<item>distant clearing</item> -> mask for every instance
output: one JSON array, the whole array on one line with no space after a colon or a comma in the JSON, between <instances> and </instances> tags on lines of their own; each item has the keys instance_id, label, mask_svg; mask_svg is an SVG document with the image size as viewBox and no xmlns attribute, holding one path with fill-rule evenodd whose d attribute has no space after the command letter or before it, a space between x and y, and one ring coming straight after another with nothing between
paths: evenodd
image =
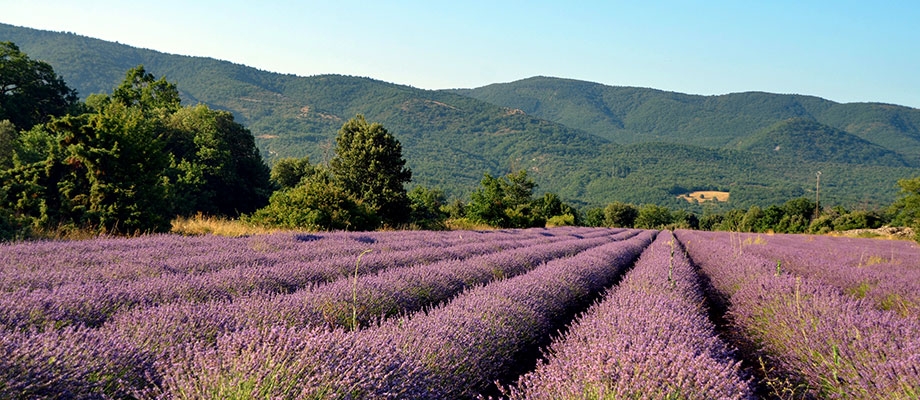
<instances>
[{"instance_id":1,"label":"distant clearing","mask_svg":"<svg viewBox=\"0 0 920 400\"><path fill-rule=\"evenodd\" d=\"M711 201L725 202L729 200L729 192L717 191L697 191L689 193L680 195L678 197L686 200L689 202L694 202L701 203Z\"/></svg>"}]
</instances>

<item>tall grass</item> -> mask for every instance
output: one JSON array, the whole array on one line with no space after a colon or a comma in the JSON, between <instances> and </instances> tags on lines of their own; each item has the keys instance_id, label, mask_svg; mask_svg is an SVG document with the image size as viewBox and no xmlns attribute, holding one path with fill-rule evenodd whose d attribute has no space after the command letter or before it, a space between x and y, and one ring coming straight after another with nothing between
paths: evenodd
<instances>
[{"instance_id":1,"label":"tall grass","mask_svg":"<svg viewBox=\"0 0 920 400\"><path fill-rule=\"evenodd\" d=\"M217 217L204 215L200 213L192 217L177 217L172 220L172 227L170 231L172 233L184 235L214 235L231 237L235 237L260 234L274 233L284 230L279 228L270 228L251 224L235 219L231 219L224 217Z\"/></svg>"}]
</instances>

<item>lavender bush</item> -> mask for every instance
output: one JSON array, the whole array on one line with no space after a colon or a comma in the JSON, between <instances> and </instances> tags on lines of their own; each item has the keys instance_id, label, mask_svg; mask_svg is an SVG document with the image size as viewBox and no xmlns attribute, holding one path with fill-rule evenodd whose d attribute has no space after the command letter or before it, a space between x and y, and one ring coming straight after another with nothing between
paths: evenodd
<instances>
[{"instance_id":1,"label":"lavender bush","mask_svg":"<svg viewBox=\"0 0 920 400\"><path fill-rule=\"evenodd\" d=\"M588 248L635 235L639 231L625 231L618 234L582 239L572 238L550 243L541 243L497 253L385 271L375 275L362 276L356 281L345 279L307 290L280 296L249 296L227 301L197 303L177 302L158 307L144 308L117 315L104 329L116 331L153 350L161 350L175 343L192 340L213 341L221 334L237 330L277 326L316 327L324 326L351 328L354 317L360 325L402 313L409 313L448 299L468 287L523 273L553 259L573 255Z\"/></svg>"},{"instance_id":2,"label":"lavender bush","mask_svg":"<svg viewBox=\"0 0 920 400\"><path fill-rule=\"evenodd\" d=\"M696 271L670 233L663 231L645 252L619 285L612 289L570 328L565 336L556 340L549 348L549 357L534 371L522 376L516 386L505 391L510 399L624 398L629 399L753 399L753 392L748 381L740 372L740 365L726 344L720 340L708 318L703 294Z\"/></svg>"},{"instance_id":3,"label":"lavender bush","mask_svg":"<svg viewBox=\"0 0 920 400\"><path fill-rule=\"evenodd\" d=\"M566 323L578 306L616 279L652 239L654 232L648 231L630 239L611 243L584 251L573 257L551 261L526 274L470 290L452 301L426 312L388 321L380 326L348 333L342 330L310 330L293 338L284 333L283 338L264 340L252 337L266 334L264 330L239 331L218 339L216 351L207 345L196 345L164 364L165 397L213 398L230 393L244 393L248 396L279 398L427 398L437 399L469 397L486 388L495 380L514 373L522 356L534 351L556 329ZM295 386L275 385L279 382L300 382Z\"/></svg>"},{"instance_id":4,"label":"lavender bush","mask_svg":"<svg viewBox=\"0 0 920 400\"><path fill-rule=\"evenodd\" d=\"M159 381L150 374L153 370L154 358L148 353L139 350L125 340L102 334L94 330L78 328L67 328L59 330L13 332L5 331L0 332L0 398L8 399L57 398L131 398L156 388Z\"/></svg>"},{"instance_id":5,"label":"lavender bush","mask_svg":"<svg viewBox=\"0 0 920 400\"><path fill-rule=\"evenodd\" d=\"M461 260L527 246L540 251L552 249L554 242L609 241L628 233L603 229L563 228L482 232L447 232L296 235L243 238L187 238L158 236L129 240L119 239L79 242L47 242L2 245L0 270L5 292L0 301L4 307L0 317L8 328L0 328L0 398L74 398L227 397L237 393L260 394L245 388L268 388L266 393L281 393L292 398L316 397L413 398L416 389L433 394L427 370L392 347L393 339L366 340L364 333L287 326L289 321L268 316L260 320L254 312L273 312L253 307L279 305L276 300L322 286L309 284L289 294L284 284L263 283L290 280L286 273L305 275L304 266L342 258L339 270L327 280L335 281L354 273L355 258L363 249L374 248L374 252L406 256L362 260L359 278L381 271L395 272L438 260ZM186 388L180 382L202 366L215 364L218 381L206 391ZM147 310L176 309L168 318L141 322L147 326L176 324L180 328L151 329L145 339L139 329L113 323L113 317L123 322L162 314ZM507 259L519 272L488 266L493 279L525 271L531 259L520 253L520 258ZM246 351L264 355L249 362L225 363L234 356L241 357ZM297 381L297 395L282 388ZM253 381L256 370L268 373L262 380ZM578 252L580 243L557 256ZM150 296L172 290L182 295ZM282 375L256 368L269 365ZM48 271L49 283L40 283L43 271ZM216 276L230 276L215 281L233 284L210 284ZM367 335L375 337L384 331L369 329ZM311 365L323 365L321 370L300 368ZM244 391L212 390L223 386ZM405 386L405 382L415 382L419 388ZM347 360L375 360L354 364ZM287 310L275 310L281 315L291 315ZM387 262L407 265L381 265ZM464 285L476 284L475 278Z\"/></svg>"},{"instance_id":6,"label":"lavender bush","mask_svg":"<svg viewBox=\"0 0 920 400\"><path fill-rule=\"evenodd\" d=\"M70 273L80 264L93 275L103 277L95 280L85 279L83 283L62 284L49 288L23 288L10 291L7 296L0 297L0 326L23 328L53 324L57 327L71 325L99 326L116 313L135 308L144 308L180 301L202 302L216 300L226 301L251 293L286 293L349 276L354 269L355 255L338 255L339 252L352 253L355 246L349 243L362 243L375 251L364 258L360 272L366 274L391 268L402 267L444 259L457 259L495 252L528 244L528 239L538 243L546 243L566 237L547 237L534 231L523 234L501 233L490 235L467 234L469 243L440 242L437 235L427 242L411 240L406 244L399 241L400 234L394 234L394 239L386 241L357 236L346 241L351 247L341 248L334 244L326 244L322 251L328 257L302 261L304 249L284 253L280 251L264 256L228 256L219 248L208 247L204 250L212 252L210 263L194 252L190 255L188 249L181 255L173 254L169 262L161 261L162 255L152 247L143 247L145 252L135 253L132 265L145 267L129 268L160 272L140 275L134 279L104 278L108 276L123 276L120 261L128 252L115 250L115 255L91 255L74 254L68 266L56 269ZM242 242L227 238L227 254L246 253L234 245ZM21 262L3 270L19 270L27 258L22 255L7 258ZM37 257L28 262L36 269L43 251L37 251ZM309 248L321 239L301 243L301 247ZM92 260L104 258L110 261L92 266ZM164 268L176 271L163 273ZM277 242L271 248L281 248ZM72 254L64 254L62 258L69 258Z\"/></svg>"},{"instance_id":7,"label":"lavender bush","mask_svg":"<svg viewBox=\"0 0 920 400\"><path fill-rule=\"evenodd\" d=\"M761 244L745 246L745 251L775 260L781 264L781 268L797 275L815 278L841 289L856 298L866 298L881 310L892 310L905 317L920 318L920 249L916 242L908 241L875 240L809 235L784 235L762 236L745 235L743 243L756 241Z\"/></svg>"},{"instance_id":8,"label":"lavender bush","mask_svg":"<svg viewBox=\"0 0 920 400\"><path fill-rule=\"evenodd\" d=\"M848 295L840 290L819 280L784 273L773 259L749 252L742 246L734 246L734 234L679 231L677 236L685 243L690 256L711 279L714 287L729 300L733 324L747 335L751 342L757 345L771 365L766 384L782 394L790 393L804 397L860 399L911 399L920 397L920 325L917 320L900 318L895 313L876 309L872 304Z\"/></svg>"}]
</instances>

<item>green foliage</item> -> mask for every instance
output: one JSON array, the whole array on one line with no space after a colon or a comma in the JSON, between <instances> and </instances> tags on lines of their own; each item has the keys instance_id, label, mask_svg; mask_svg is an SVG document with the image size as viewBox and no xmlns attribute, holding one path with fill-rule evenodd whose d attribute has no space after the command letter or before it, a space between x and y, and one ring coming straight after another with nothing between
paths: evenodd
<instances>
[{"instance_id":1,"label":"green foliage","mask_svg":"<svg viewBox=\"0 0 920 400\"><path fill-rule=\"evenodd\" d=\"M605 217L604 208L597 207L593 207L586 210L584 214L583 225L590 227L598 227L607 226L605 222Z\"/></svg>"},{"instance_id":2,"label":"green foliage","mask_svg":"<svg viewBox=\"0 0 920 400\"><path fill-rule=\"evenodd\" d=\"M309 157L297 158L289 157L278 160L271 169L270 178L272 182L282 189L289 189L295 187L305 179L313 175L315 171L309 160Z\"/></svg>"},{"instance_id":3,"label":"green foliage","mask_svg":"<svg viewBox=\"0 0 920 400\"><path fill-rule=\"evenodd\" d=\"M465 206L466 216L474 221L497 227L508 227L511 223L509 218L505 211L512 204L508 204L504 189L507 184L503 179L493 177L489 174L485 173L481 182L480 188L471 194L469 203Z\"/></svg>"},{"instance_id":4,"label":"green foliage","mask_svg":"<svg viewBox=\"0 0 920 400\"><path fill-rule=\"evenodd\" d=\"M409 201L404 185L411 181L412 171L405 166L406 162L402 155L402 147L399 141L379 123L369 124L361 114L343 124L336 139L335 157L330 161L330 169L336 182L347 193L367 206L382 218L383 222L394 226L399 223L406 222L409 212Z\"/></svg>"},{"instance_id":5,"label":"green foliage","mask_svg":"<svg viewBox=\"0 0 920 400\"><path fill-rule=\"evenodd\" d=\"M480 188L471 194L470 201L466 207L466 214L472 221L486 224L491 226L506 228L541 226L546 223L534 212L531 204L533 200L533 190L536 185L527 175L525 169L517 172L510 173L506 177L496 178L487 173L483 177Z\"/></svg>"},{"instance_id":6,"label":"green foliage","mask_svg":"<svg viewBox=\"0 0 920 400\"><path fill-rule=\"evenodd\" d=\"M265 205L273 189L269 179L270 171L263 161L249 130L235 121L231 113L224 111L215 111L204 105L197 105L176 110L166 117L167 145L173 157L177 195L192 194L183 201L176 201L179 208L175 211L181 215L191 215L198 211L213 215L237 216L241 213L249 213Z\"/></svg>"},{"instance_id":7,"label":"green foliage","mask_svg":"<svg viewBox=\"0 0 920 400\"><path fill-rule=\"evenodd\" d=\"M794 118L778 122L762 130L747 138L743 138L738 141L738 148L763 153L771 153L797 161L835 162L847 164L884 165L897 167L908 166L909 162L898 153L842 130L825 125L810 119L800 118Z\"/></svg>"},{"instance_id":8,"label":"green foliage","mask_svg":"<svg viewBox=\"0 0 920 400\"><path fill-rule=\"evenodd\" d=\"M295 187L278 190L270 197L269 204L243 219L259 225L292 229L321 230L371 230L376 228L380 222L373 209L359 202L333 182L328 174L318 173L313 178L305 180Z\"/></svg>"},{"instance_id":9,"label":"green foliage","mask_svg":"<svg viewBox=\"0 0 920 400\"><path fill-rule=\"evenodd\" d=\"M633 205L617 201L609 204L603 209L604 221L604 225L610 227L615 227L632 228L635 224L637 218L640 210Z\"/></svg>"},{"instance_id":10,"label":"green foliage","mask_svg":"<svg viewBox=\"0 0 920 400\"><path fill-rule=\"evenodd\" d=\"M49 63L32 59L11 42L0 42L0 121L9 120L17 129L28 130L35 125L46 122L52 117L64 115L76 109L78 100L76 91L67 86L62 77L57 74Z\"/></svg>"},{"instance_id":11,"label":"green foliage","mask_svg":"<svg viewBox=\"0 0 920 400\"><path fill-rule=\"evenodd\" d=\"M551 220L553 226L571 225L581 224L580 213L572 206L563 202L556 193L548 192L538 198L533 198L533 192L537 185L525 170L518 170L498 179L485 172L479 189L471 194L470 201L464 208L465 214L472 222L485 224L493 227L510 228L543 227Z\"/></svg>"},{"instance_id":12,"label":"green foliage","mask_svg":"<svg viewBox=\"0 0 920 400\"><path fill-rule=\"evenodd\" d=\"M662 229L673 222L671 212L668 208L652 204L645 204L640 207L634 223L636 228L645 229Z\"/></svg>"},{"instance_id":13,"label":"green foliage","mask_svg":"<svg viewBox=\"0 0 920 400\"><path fill-rule=\"evenodd\" d=\"M0 170L11 168L13 165L13 157L16 141L18 135L14 125L8 120L0 120Z\"/></svg>"},{"instance_id":14,"label":"green foliage","mask_svg":"<svg viewBox=\"0 0 920 400\"><path fill-rule=\"evenodd\" d=\"M764 221L765 214L761 208L755 205L750 208L743 216L738 227L738 231L749 232L760 232L762 227L761 221Z\"/></svg>"},{"instance_id":15,"label":"green foliage","mask_svg":"<svg viewBox=\"0 0 920 400\"><path fill-rule=\"evenodd\" d=\"M172 216L200 212L227 216L254 210L266 202L271 189L269 173L248 130L234 121L230 112L210 110L207 106L181 107L177 88L163 79L158 80L139 67L128 71L125 80L111 95L93 95L83 113L54 117L13 137L9 123L0 123L0 191L0 220L4 238L22 235L32 229L81 229L112 233L160 232L168 230Z\"/></svg>"},{"instance_id":16,"label":"green foliage","mask_svg":"<svg viewBox=\"0 0 920 400\"><path fill-rule=\"evenodd\" d=\"M843 213L838 215L833 220L833 230L838 231L843 231L857 229L862 229L866 228L873 229L881 227L883 220L881 216L876 213L868 211L851 211L853 212Z\"/></svg>"},{"instance_id":17,"label":"green foliage","mask_svg":"<svg viewBox=\"0 0 920 400\"><path fill-rule=\"evenodd\" d=\"M892 216L892 223L899 226L905 226L912 227L915 231L917 236L917 240L920 241L920 176L908 179L903 179L898 181L898 185L901 189L901 195L890 207L889 212Z\"/></svg>"},{"instance_id":18,"label":"green foliage","mask_svg":"<svg viewBox=\"0 0 920 400\"><path fill-rule=\"evenodd\" d=\"M572 226L577 226L577 216L572 214L564 214L562 215L556 215L551 217L547 219L546 224L547 227Z\"/></svg>"},{"instance_id":19,"label":"green foliage","mask_svg":"<svg viewBox=\"0 0 920 400\"><path fill-rule=\"evenodd\" d=\"M415 186L408 194L411 210L409 219L411 223L422 229L444 229L446 220L450 216L450 212L444 192L436 188L429 188L422 186Z\"/></svg>"},{"instance_id":20,"label":"green foliage","mask_svg":"<svg viewBox=\"0 0 920 400\"><path fill-rule=\"evenodd\" d=\"M127 107L136 107L146 114L158 114L174 112L180 108L181 104L178 90L175 84L169 82L163 77L158 80L144 69L143 64L129 70L125 78L119 86L114 89L110 97L110 101L121 103Z\"/></svg>"},{"instance_id":21,"label":"green foliage","mask_svg":"<svg viewBox=\"0 0 920 400\"><path fill-rule=\"evenodd\" d=\"M13 157L17 165L3 174L4 185L10 194L6 202L16 214L30 218L37 226L68 226L95 229L105 232L141 232L167 230L172 205L168 200L167 184L162 175L168 166L168 159L162 151L162 143L156 136L155 124L135 109L114 103L97 113L57 118L25 135L31 142L24 142L20 151L24 157ZM21 161L33 157L38 160L24 165Z\"/></svg>"}]
</instances>

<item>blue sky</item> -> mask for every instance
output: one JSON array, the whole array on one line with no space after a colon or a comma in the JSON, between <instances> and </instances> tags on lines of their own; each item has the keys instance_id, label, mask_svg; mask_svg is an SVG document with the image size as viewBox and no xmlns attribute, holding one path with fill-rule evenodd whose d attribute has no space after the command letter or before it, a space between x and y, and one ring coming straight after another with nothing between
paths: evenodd
<instances>
[{"instance_id":1,"label":"blue sky","mask_svg":"<svg viewBox=\"0 0 920 400\"><path fill-rule=\"evenodd\" d=\"M169 53L213 57L272 71L306 76L329 73L362 76L428 89L475 87L541 75L578 79L618 86L634 86L705 95L750 91L815 95L840 102L881 102L920 107L920 1L655 1L633 2L607 1L407 1L367 2L347 0L325 1L188 1L127 2L110 0L56 1L0 0L0 23L74 33Z\"/></svg>"}]
</instances>

